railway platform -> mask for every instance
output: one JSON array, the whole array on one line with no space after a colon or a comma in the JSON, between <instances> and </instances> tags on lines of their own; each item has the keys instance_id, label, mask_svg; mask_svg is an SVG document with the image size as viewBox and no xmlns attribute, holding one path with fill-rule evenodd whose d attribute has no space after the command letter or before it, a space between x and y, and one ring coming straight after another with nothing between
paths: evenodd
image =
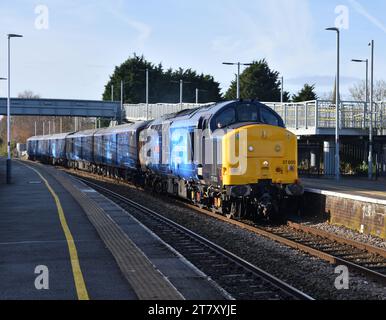
<instances>
[{"instance_id":1,"label":"railway platform","mask_svg":"<svg viewBox=\"0 0 386 320\"><path fill-rule=\"evenodd\" d=\"M340 193L359 197L375 199L380 200L385 200L386 204L386 178L380 178L377 180L371 181L366 178L343 178L338 182L333 179L321 178L316 179L308 178L303 178L301 179L306 188L310 189L314 189L327 191Z\"/></svg>"},{"instance_id":2,"label":"railway platform","mask_svg":"<svg viewBox=\"0 0 386 320\"><path fill-rule=\"evenodd\" d=\"M42 299L55 300L186 300L225 300L224 292L153 234L137 220L113 202L76 179L55 168L29 162L13 161L11 185L6 185L4 176L5 160L0 158L0 300L38 300Z\"/></svg>"},{"instance_id":3,"label":"railway platform","mask_svg":"<svg viewBox=\"0 0 386 320\"><path fill-rule=\"evenodd\" d=\"M305 204L303 210L303 214L307 215L311 212L319 214L323 216L327 216L332 224L341 225L359 232L379 237L386 239L386 181L383 177L376 181L370 181L366 179L350 178L343 178L338 182L333 179L320 178L318 179L303 178L302 181L306 189Z\"/></svg>"}]
</instances>

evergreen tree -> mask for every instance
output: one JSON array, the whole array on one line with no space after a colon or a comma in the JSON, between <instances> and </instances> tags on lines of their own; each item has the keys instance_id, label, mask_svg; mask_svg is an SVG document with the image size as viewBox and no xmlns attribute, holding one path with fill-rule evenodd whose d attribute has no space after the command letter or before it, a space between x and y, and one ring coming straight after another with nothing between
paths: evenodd
<instances>
[{"instance_id":1,"label":"evergreen tree","mask_svg":"<svg viewBox=\"0 0 386 320\"><path fill-rule=\"evenodd\" d=\"M318 98L315 92L315 85L313 85L305 84L304 86L297 94L293 95L293 99L292 97L293 102L301 102L308 101L317 100Z\"/></svg>"},{"instance_id":2,"label":"evergreen tree","mask_svg":"<svg viewBox=\"0 0 386 320\"><path fill-rule=\"evenodd\" d=\"M240 98L245 99L255 99L266 102L273 102L280 101L281 97L281 85L279 77L279 73L270 69L266 60L264 59L259 61L254 61L251 66L245 69L240 76ZM226 100L231 100L236 99L237 84L235 79L225 95ZM284 91L284 100L285 102L289 101L289 93Z\"/></svg>"},{"instance_id":3,"label":"evergreen tree","mask_svg":"<svg viewBox=\"0 0 386 320\"><path fill-rule=\"evenodd\" d=\"M138 56L134 54L134 56L115 69L114 73L105 87L103 98L105 100L111 100L111 86L114 85L114 101L120 101L120 91L121 81L124 81L124 102L133 104L146 102L146 69L149 69L149 103L178 103L180 99L180 80L184 80L183 93L183 102L190 103L194 103L196 95L196 88L200 89L199 103L212 102L216 102L222 99L220 91L219 83L215 81L213 77L209 75L199 74L195 71L191 69L185 70L181 68L175 70L171 69L164 70L162 64L155 65L145 60L144 56Z\"/></svg>"}]
</instances>

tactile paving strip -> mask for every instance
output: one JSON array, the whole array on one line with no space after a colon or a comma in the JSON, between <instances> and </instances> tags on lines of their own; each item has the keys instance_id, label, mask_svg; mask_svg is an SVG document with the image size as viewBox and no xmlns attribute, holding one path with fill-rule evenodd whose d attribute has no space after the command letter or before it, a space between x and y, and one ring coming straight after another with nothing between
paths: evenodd
<instances>
[{"instance_id":1,"label":"tactile paving strip","mask_svg":"<svg viewBox=\"0 0 386 320\"><path fill-rule=\"evenodd\" d=\"M60 172L50 169L47 170L70 193L81 206L96 229L99 235L116 260L121 271L132 287L140 300L183 300L182 295L173 286L151 263L148 259L136 246L112 219L111 220L103 209L102 209L81 190L74 187L74 181Z\"/></svg>"}]
</instances>

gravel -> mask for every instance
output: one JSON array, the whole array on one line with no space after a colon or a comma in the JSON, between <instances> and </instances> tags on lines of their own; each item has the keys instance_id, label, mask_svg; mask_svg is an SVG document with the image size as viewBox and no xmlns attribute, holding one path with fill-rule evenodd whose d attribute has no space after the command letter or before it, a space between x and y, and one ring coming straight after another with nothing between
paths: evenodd
<instances>
[{"instance_id":1,"label":"gravel","mask_svg":"<svg viewBox=\"0 0 386 320\"><path fill-rule=\"evenodd\" d=\"M282 245L248 231L210 217L182 205L173 199L154 195L147 191L145 192L133 186L111 182L104 182L104 186L129 198L169 218L214 242L244 259L319 300L386 300L386 287L363 276L355 273L350 273L349 290L339 290L335 288L335 282L339 274L335 274L335 267L319 259Z\"/></svg>"},{"instance_id":2,"label":"gravel","mask_svg":"<svg viewBox=\"0 0 386 320\"><path fill-rule=\"evenodd\" d=\"M306 225L311 227L320 229L337 235L348 239L353 240L367 244L369 244L379 248L386 249L386 241L383 239L374 236L362 234L356 231L347 228L343 226L338 226L332 225L326 222L322 223L306 223Z\"/></svg>"}]
</instances>

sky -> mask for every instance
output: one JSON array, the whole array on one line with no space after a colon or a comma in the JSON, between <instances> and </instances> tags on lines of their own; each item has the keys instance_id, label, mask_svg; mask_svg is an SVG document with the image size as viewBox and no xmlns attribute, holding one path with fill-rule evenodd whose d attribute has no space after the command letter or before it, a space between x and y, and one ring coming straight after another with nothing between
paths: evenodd
<instances>
[{"instance_id":1,"label":"sky","mask_svg":"<svg viewBox=\"0 0 386 320\"><path fill-rule=\"evenodd\" d=\"M203 73L213 75L225 92L233 79L236 69L221 64L225 61L236 62L248 62L265 58L271 67L284 76L286 90L295 93L306 83L315 84L318 94L322 96L333 90L336 67L336 35L323 29L338 26L341 30L341 91L343 97L349 97L348 88L365 77L365 65L350 62L351 58L364 59L370 57L369 40L375 40L375 79L386 79L386 60L383 55L386 50L386 17L386 0L269 0L125 0L1 0L0 5L0 55L0 77L7 77L7 48L6 33L21 33L24 38L12 39L11 46L12 67L11 78L11 95L15 96L25 90L30 90L44 98L79 99L100 100L106 83L114 69L134 53L142 54L153 63L161 63L166 67L181 68L191 68ZM0 82L0 96L6 96L6 82Z\"/></svg>"}]
</instances>

